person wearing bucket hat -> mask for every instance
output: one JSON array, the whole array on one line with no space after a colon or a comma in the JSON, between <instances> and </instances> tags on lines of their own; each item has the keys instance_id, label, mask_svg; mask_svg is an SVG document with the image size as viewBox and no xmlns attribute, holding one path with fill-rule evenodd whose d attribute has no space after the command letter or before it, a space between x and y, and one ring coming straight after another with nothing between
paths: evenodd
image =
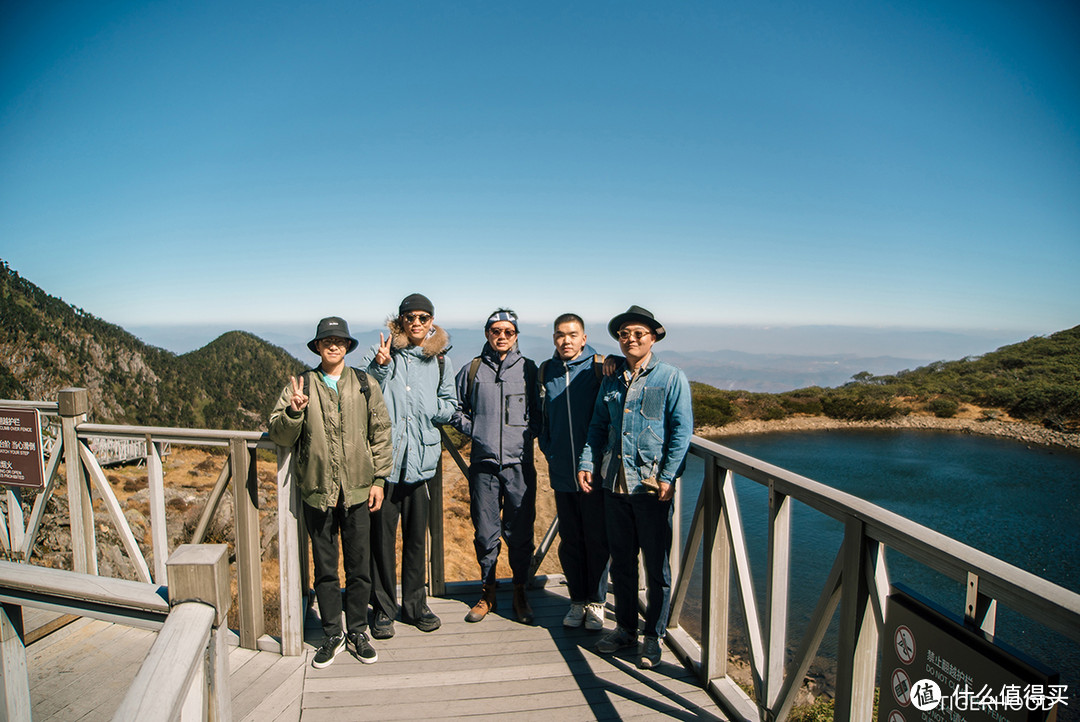
<instances>
[{"instance_id":1,"label":"person wearing bucket hat","mask_svg":"<svg viewBox=\"0 0 1080 722\"><path fill-rule=\"evenodd\" d=\"M384 484L393 466L390 418L379 386L363 371L347 368L344 356L358 345L341 317L322 318L308 347L322 359L319 365L298 377L291 377L269 418L268 435L278 445L294 449L302 510L312 546L314 583L325 639L311 661L319 669L332 663L337 654L351 644L358 659L368 665L379 658L367 637L367 606L371 591L369 552L371 514L382 505ZM339 537L345 575L344 606L338 573ZM342 630L342 611L347 625Z\"/></svg>"},{"instance_id":2,"label":"person wearing bucket hat","mask_svg":"<svg viewBox=\"0 0 1080 722\"><path fill-rule=\"evenodd\" d=\"M608 325L609 333L618 340L624 356L614 375L602 379L585 445L578 460L578 483L586 493L598 485L603 487L605 520L611 557L611 578L615 601L616 626L595 645L598 652L607 654L638 645L638 556L640 551L645 566L647 601L644 617L644 639L638 651L638 666L651 669L660 663L660 641L665 635L670 603L670 555L674 490L684 468L693 428L690 385L683 371L657 359L651 349L667 332L650 311L633 305L627 311L614 317ZM594 468L602 458L601 469Z\"/></svg>"},{"instance_id":3,"label":"person wearing bucket hat","mask_svg":"<svg viewBox=\"0 0 1080 722\"><path fill-rule=\"evenodd\" d=\"M420 294L411 294L401 301L397 315L387 319L388 332L364 357L366 371L380 384L391 418L393 433L394 470L388 481L383 506L373 514L371 531L372 549L372 636L382 640L394 636L394 620L400 610L402 621L428 633L438 629L442 622L427 606L425 586L425 560L430 494L427 482L434 477L442 450L438 426L449 422L458 405L450 359L446 357L450 340L449 334L434 322L435 309L430 299ZM402 542L401 565L401 604L397 598L396 542L400 520Z\"/></svg>"}]
</instances>

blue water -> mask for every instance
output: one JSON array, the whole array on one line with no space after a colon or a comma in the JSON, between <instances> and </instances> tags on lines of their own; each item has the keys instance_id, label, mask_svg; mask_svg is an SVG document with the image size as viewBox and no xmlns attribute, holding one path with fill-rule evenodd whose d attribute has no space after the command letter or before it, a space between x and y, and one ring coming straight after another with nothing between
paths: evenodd
<instances>
[{"instance_id":1,"label":"blue water","mask_svg":"<svg viewBox=\"0 0 1080 722\"><path fill-rule=\"evenodd\" d=\"M778 433L716 439L720 444L858 496L1078 593L1080 588L1080 452L1029 446L1014 441L942 432L848 430ZM789 647L796 648L841 543L842 524L797 502L792 513L792 595L789 623ZM1080 645L998 606L997 638L1060 670L1073 695L1080 677ZM768 491L760 485L737 476L736 487L745 528L759 609L764 605L768 520ZM963 612L964 586L890 550L886 557L891 582L902 582L958 615ZM688 532L702 476L702 461L691 456L684 479L683 534ZM835 655L835 623L820 652L825 667ZM687 612L691 626L700 594L700 581L693 581Z\"/></svg>"}]
</instances>

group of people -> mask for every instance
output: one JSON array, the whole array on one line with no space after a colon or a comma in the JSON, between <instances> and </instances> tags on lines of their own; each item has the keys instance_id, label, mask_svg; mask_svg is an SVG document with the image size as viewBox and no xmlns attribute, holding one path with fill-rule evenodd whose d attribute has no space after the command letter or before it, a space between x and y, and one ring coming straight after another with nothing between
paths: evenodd
<instances>
[{"instance_id":1,"label":"group of people","mask_svg":"<svg viewBox=\"0 0 1080 722\"><path fill-rule=\"evenodd\" d=\"M289 381L270 416L269 435L279 445L294 448L304 519L311 539L315 590L326 639L313 656L313 667L326 667L349 645L360 662L371 664L379 657L370 640L393 637L395 620L433 633L442 623L427 605L425 585L425 535L431 499L427 482L434 476L441 453L439 425L450 424L471 440L469 476L470 509L483 592L464 619L475 624L497 609L496 564L504 537L513 578L513 616L524 625L534 622L527 591L533 557L536 487L534 439L547 459L559 523L560 559L571 599L564 626L603 630L609 573L615 600L615 628L602 635L595 649L605 654L636 646L639 666L649 668L659 664L670 599L670 559L674 488L683 470L693 428L689 383L682 371L655 358L651 347L667 333L650 312L636 305L609 321L608 331L619 343L623 356L604 359L589 345L583 319L572 313L554 319L554 356L537 365L518 349L518 317L513 311L501 307L486 320L484 349L455 375L448 356L449 336L435 321L434 304L420 293L404 298L378 343L364 355L360 369L347 366L345 356L359 345L341 317L322 318L308 348L321 358L318 366ZM640 645L637 602L639 551L645 563L647 602ZM401 527L401 601L397 599L396 542ZM339 540L345 580L343 596L338 573Z\"/></svg>"}]
</instances>

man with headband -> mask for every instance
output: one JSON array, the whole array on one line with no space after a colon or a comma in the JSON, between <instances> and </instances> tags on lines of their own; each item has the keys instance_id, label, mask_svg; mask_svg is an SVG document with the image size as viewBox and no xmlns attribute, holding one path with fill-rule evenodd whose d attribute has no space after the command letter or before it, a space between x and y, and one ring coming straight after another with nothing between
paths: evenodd
<instances>
[{"instance_id":1,"label":"man with headband","mask_svg":"<svg viewBox=\"0 0 1080 722\"><path fill-rule=\"evenodd\" d=\"M524 624L532 624L533 613L525 593L534 549L533 530L535 515L536 475L533 458L533 439L537 436L540 420L536 364L521 354L517 344L518 320L514 311L500 308L490 316L485 325L486 342L480 355L459 371L456 380L460 408L451 423L472 441L469 472L470 510L475 532L474 543L483 586L481 598L466 615L466 622L477 622L496 609L496 565L501 545L501 537L506 537L514 587L513 607L517 620Z\"/></svg>"}]
</instances>

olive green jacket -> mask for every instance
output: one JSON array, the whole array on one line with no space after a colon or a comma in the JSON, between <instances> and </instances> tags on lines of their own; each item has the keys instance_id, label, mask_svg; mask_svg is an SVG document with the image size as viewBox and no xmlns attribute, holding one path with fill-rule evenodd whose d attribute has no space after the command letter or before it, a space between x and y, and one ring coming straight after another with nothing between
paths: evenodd
<instances>
[{"instance_id":1,"label":"olive green jacket","mask_svg":"<svg viewBox=\"0 0 1080 722\"><path fill-rule=\"evenodd\" d=\"M383 487L393 467L390 418L378 383L369 378L370 405L352 368L346 367L337 383L338 393L328 388L319 369L306 374L305 391L309 397L309 404L298 413L291 410L292 386L286 386L270 416L268 435L279 446L294 447L300 495L305 504L324 511L336 505L340 489L343 493L346 507L367 502L371 485Z\"/></svg>"}]
</instances>

